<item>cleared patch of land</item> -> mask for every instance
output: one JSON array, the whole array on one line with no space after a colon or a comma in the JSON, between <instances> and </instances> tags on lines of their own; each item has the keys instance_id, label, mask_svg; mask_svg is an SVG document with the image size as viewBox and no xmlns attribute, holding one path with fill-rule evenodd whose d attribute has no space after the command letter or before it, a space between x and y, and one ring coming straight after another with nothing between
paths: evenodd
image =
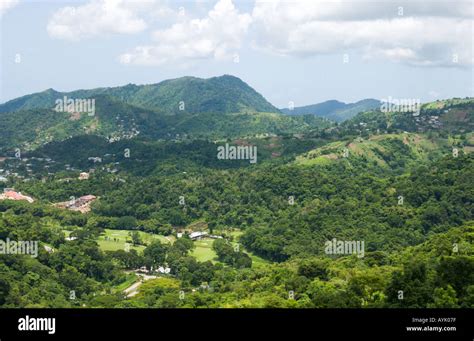
<instances>
[{"instance_id":1,"label":"cleared patch of land","mask_svg":"<svg viewBox=\"0 0 474 341\"><path fill-rule=\"evenodd\" d=\"M163 243L173 243L176 237L172 236L165 236L153 234L141 231L138 231L142 245L132 245L132 231L128 230L119 230L105 229L103 234L98 238L98 243L101 250L105 251L109 251L124 250L127 244L129 244L130 249L134 249L141 253L144 250L146 246L153 242L154 240L158 240Z\"/></svg>"},{"instance_id":2,"label":"cleared patch of land","mask_svg":"<svg viewBox=\"0 0 474 341\"><path fill-rule=\"evenodd\" d=\"M212 245L215 239L207 238L203 238L205 239L198 240L194 242L195 248L191 253L191 255L201 262L212 261L213 263L218 262L217 255L213 249L212 250ZM243 247L240 243L239 247L252 258L252 266L255 267L261 266L269 263L269 262L257 256L243 248ZM239 236L244 232L240 231L233 231L229 233L233 238L232 245L236 246L238 244L238 240Z\"/></svg>"},{"instance_id":3,"label":"cleared patch of land","mask_svg":"<svg viewBox=\"0 0 474 341\"><path fill-rule=\"evenodd\" d=\"M217 261L217 255L212 248L212 245L214 241L214 239L208 238L203 238L205 239L198 240L194 242L195 248L192 250L191 255L201 262L212 261L214 262Z\"/></svg>"}]
</instances>

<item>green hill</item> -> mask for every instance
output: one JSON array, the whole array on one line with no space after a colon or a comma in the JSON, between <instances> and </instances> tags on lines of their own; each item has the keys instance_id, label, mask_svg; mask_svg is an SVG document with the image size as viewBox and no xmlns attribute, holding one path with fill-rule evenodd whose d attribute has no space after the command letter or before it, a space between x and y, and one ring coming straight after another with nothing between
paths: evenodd
<instances>
[{"instance_id":1,"label":"green hill","mask_svg":"<svg viewBox=\"0 0 474 341\"><path fill-rule=\"evenodd\" d=\"M324 165L336 162L347 162L352 165L359 164L367 164L367 168L373 166L383 169L394 169L403 170L408 168L452 153L452 147L449 139L435 138L430 138L425 134L401 133L399 134L391 134L373 135L366 139L360 137L352 140L339 141L330 143L322 147L310 151L297 157L295 163L299 165ZM467 148L465 152L470 152Z\"/></svg>"},{"instance_id":2,"label":"green hill","mask_svg":"<svg viewBox=\"0 0 474 341\"><path fill-rule=\"evenodd\" d=\"M149 139L218 139L244 137L262 135L303 133L313 129L331 126L329 121L311 115L294 117L283 115L254 90L238 78L231 76L223 76L207 79L188 77L165 81L158 84L141 86L129 85L123 87L82 90L66 93L62 93L52 90L26 96L10 101L0 106L0 129L5 132L0 138L0 150L18 148L30 150L49 142L64 140L73 136L91 134L108 138L114 141L139 137ZM56 100L65 96L69 99L94 99L95 111L93 115L77 112L58 112L54 110Z\"/></svg>"},{"instance_id":3,"label":"green hill","mask_svg":"<svg viewBox=\"0 0 474 341\"><path fill-rule=\"evenodd\" d=\"M356 130L360 132L369 131L375 132L378 130L392 132L401 131L416 132L441 131L453 133L463 133L472 131L474 127L474 98L467 98L463 99L453 99L426 103L422 104L419 114L408 112L382 112L379 110L373 110L362 112L355 116L351 119L341 123L339 129L342 135L349 133Z\"/></svg>"},{"instance_id":4,"label":"green hill","mask_svg":"<svg viewBox=\"0 0 474 341\"><path fill-rule=\"evenodd\" d=\"M0 112L7 112L40 108L49 109L54 108L56 100L64 97L73 98L92 98L102 95L106 95L125 103L138 107L153 110L158 110L168 113L200 113L204 112L219 113L230 113L247 111L268 112L280 112L257 92L239 78L228 75L223 76L204 79L193 77L184 77L170 80L166 80L156 84L144 85L129 84L124 86L67 92L59 92L52 89L18 98L0 105Z\"/></svg>"},{"instance_id":5,"label":"green hill","mask_svg":"<svg viewBox=\"0 0 474 341\"><path fill-rule=\"evenodd\" d=\"M100 95L96 97L96 112L94 116L59 113L53 110L43 109L23 110L1 114L0 129L5 132L0 137L0 150L8 150L14 148L18 148L30 150L53 141L61 141L74 136L89 134L106 137L112 141L127 140L138 137L151 140L164 139L168 140L181 139L206 139L210 140L265 135L303 133L316 128L324 128L332 125L329 121L313 116L290 117L277 113L262 112L208 113L169 115L159 111L154 111L136 107L117 101L107 96Z\"/></svg>"}]
</instances>

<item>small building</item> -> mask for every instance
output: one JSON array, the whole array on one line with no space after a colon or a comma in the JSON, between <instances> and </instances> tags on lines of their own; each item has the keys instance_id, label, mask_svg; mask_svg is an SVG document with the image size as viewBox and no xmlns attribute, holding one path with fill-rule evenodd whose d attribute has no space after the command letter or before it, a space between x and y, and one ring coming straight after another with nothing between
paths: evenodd
<instances>
[{"instance_id":1,"label":"small building","mask_svg":"<svg viewBox=\"0 0 474 341\"><path fill-rule=\"evenodd\" d=\"M89 178L89 173L85 172L81 172L79 176L79 180L88 180Z\"/></svg>"},{"instance_id":2,"label":"small building","mask_svg":"<svg viewBox=\"0 0 474 341\"><path fill-rule=\"evenodd\" d=\"M207 235L208 237L208 233L206 232L196 231L198 232L193 232L189 234L190 239L194 240L198 240L206 237Z\"/></svg>"},{"instance_id":3,"label":"small building","mask_svg":"<svg viewBox=\"0 0 474 341\"><path fill-rule=\"evenodd\" d=\"M140 267L137 271L137 272L148 273L149 271L146 266L144 266Z\"/></svg>"},{"instance_id":4,"label":"small building","mask_svg":"<svg viewBox=\"0 0 474 341\"><path fill-rule=\"evenodd\" d=\"M96 196L92 195L84 195L86 196L82 196L74 201L74 207L80 207L93 201L96 199Z\"/></svg>"},{"instance_id":5,"label":"small building","mask_svg":"<svg viewBox=\"0 0 474 341\"><path fill-rule=\"evenodd\" d=\"M155 271L161 273L165 274L169 274L171 270L169 267L165 267L161 266L157 269L155 269Z\"/></svg>"},{"instance_id":6,"label":"small building","mask_svg":"<svg viewBox=\"0 0 474 341\"><path fill-rule=\"evenodd\" d=\"M54 249L51 247L47 245L44 245L44 249L47 251L45 252L52 253L54 252Z\"/></svg>"},{"instance_id":7,"label":"small building","mask_svg":"<svg viewBox=\"0 0 474 341\"><path fill-rule=\"evenodd\" d=\"M96 162L100 163L102 162L102 158L100 157L88 157L88 160L95 162L93 163L98 163Z\"/></svg>"}]
</instances>

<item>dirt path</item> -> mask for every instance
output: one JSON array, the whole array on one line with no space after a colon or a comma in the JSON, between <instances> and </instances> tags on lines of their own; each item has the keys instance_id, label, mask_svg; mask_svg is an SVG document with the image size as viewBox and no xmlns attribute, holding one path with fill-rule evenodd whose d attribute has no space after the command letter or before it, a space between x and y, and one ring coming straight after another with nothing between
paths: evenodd
<instances>
[{"instance_id":1,"label":"dirt path","mask_svg":"<svg viewBox=\"0 0 474 341\"><path fill-rule=\"evenodd\" d=\"M139 275L140 279L129 287L124 290L124 292L128 298L131 297L136 296L134 295L138 294L138 289L141 285L144 282L148 280L153 279L159 278L158 276L148 275Z\"/></svg>"}]
</instances>

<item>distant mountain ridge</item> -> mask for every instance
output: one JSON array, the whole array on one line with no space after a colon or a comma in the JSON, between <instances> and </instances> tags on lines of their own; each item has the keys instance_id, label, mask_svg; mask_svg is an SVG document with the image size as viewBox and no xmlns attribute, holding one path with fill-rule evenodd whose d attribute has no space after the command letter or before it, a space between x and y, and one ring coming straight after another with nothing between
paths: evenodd
<instances>
[{"instance_id":1,"label":"distant mountain ridge","mask_svg":"<svg viewBox=\"0 0 474 341\"><path fill-rule=\"evenodd\" d=\"M376 109L381 107L382 102L375 99L365 99L354 103L346 103L335 100L331 100L316 104L300 107L296 107L291 110L287 108L279 110L287 115L306 115L310 114L329 119L333 121L340 122L347 120L362 112Z\"/></svg>"},{"instance_id":2,"label":"distant mountain ridge","mask_svg":"<svg viewBox=\"0 0 474 341\"><path fill-rule=\"evenodd\" d=\"M348 104L334 100L299 108L278 110L260 94L237 77L225 75L206 79L187 77L173 79L150 85L133 85L66 92L59 92L52 89L18 98L0 105L0 155L15 148L31 150L51 142L62 141L75 136L94 135L106 138L111 142L136 138L147 140L190 140L194 139L213 140L274 135L304 134L327 128L329 133L336 125L331 121L344 122L337 127L340 131L353 130L354 124L362 130L383 131L393 129L422 132L437 129L461 131L472 125L472 99L456 99L423 104L420 116L407 115L403 113L385 113L380 110L382 103L374 98ZM66 96L70 99L94 99L94 112L91 116L86 112L73 110L55 111L55 102Z\"/></svg>"},{"instance_id":3,"label":"distant mountain ridge","mask_svg":"<svg viewBox=\"0 0 474 341\"><path fill-rule=\"evenodd\" d=\"M56 100L64 97L85 99L101 95L106 95L112 98L133 106L149 110L156 110L166 113L175 113L184 112L193 114L198 113L234 113L247 111L280 113L278 109L271 104L260 94L239 78L228 75L206 79L191 77L185 77L163 81L157 84L143 85L128 84L124 86L71 91L72 92L61 92L51 89L17 98L0 105L0 113L34 109L50 109L54 108Z\"/></svg>"},{"instance_id":4,"label":"distant mountain ridge","mask_svg":"<svg viewBox=\"0 0 474 341\"><path fill-rule=\"evenodd\" d=\"M284 115L261 95L237 77L225 75L208 79L189 77L174 79L151 85L128 85L119 87L59 92L52 89L18 98L0 105L0 149L18 147L29 150L53 141L60 141L76 136L87 134L105 137L113 141L139 137L152 140L189 138L216 139L251 136L265 134L302 133L318 127L326 127L332 124L328 121L312 115L295 117ZM65 98L79 100L94 99L94 113L64 109L55 111L56 101Z\"/></svg>"}]
</instances>

